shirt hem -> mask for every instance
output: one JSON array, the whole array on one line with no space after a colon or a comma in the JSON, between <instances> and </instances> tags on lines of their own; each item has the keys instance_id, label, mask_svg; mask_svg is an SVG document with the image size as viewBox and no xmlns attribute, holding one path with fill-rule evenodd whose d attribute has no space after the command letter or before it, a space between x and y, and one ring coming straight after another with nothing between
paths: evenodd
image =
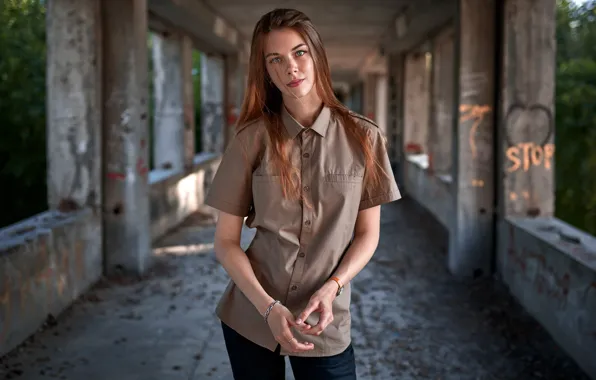
<instances>
[{"instance_id":1,"label":"shirt hem","mask_svg":"<svg viewBox=\"0 0 596 380\"><path fill-rule=\"evenodd\" d=\"M401 194L398 189L393 191L383 194L379 196L368 199L360 202L359 211L376 206L386 203L392 202L401 199Z\"/></svg>"},{"instance_id":2,"label":"shirt hem","mask_svg":"<svg viewBox=\"0 0 596 380\"><path fill-rule=\"evenodd\" d=\"M208 206L209 206L221 211L237 216L244 217L248 215L248 213L246 209L237 205L233 204L212 196L208 196L203 203Z\"/></svg>"}]
</instances>

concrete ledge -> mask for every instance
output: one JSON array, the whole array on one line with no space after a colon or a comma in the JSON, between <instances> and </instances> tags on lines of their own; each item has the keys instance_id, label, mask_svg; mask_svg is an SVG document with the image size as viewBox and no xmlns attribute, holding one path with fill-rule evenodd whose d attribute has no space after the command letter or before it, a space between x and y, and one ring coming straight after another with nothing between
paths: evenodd
<instances>
[{"instance_id":1,"label":"concrete ledge","mask_svg":"<svg viewBox=\"0 0 596 380\"><path fill-rule=\"evenodd\" d=\"M539 321L558 343L591 377L596 379L596 362L593 357L596 350L596 239L555 218L549 219L509 218L499 224L498 263L500 276L511 292L531 315Z\"/></svg>"},{"instance_id":2,"label":"concrete ledge","mask_svg":"<svg viewBox=\"0 0 596 380\"><path fill-rule=\"evenodd\" d=\"M178 225L188 216L199 209L203 204L207 191L221 159L220 155L208 153L196 155L194 162L194 167L186 172L170 170L154 170L149 173L149 181L151 186L150 195L151 239L156 240Z\"/></svg>"},{"instance_id":3,"label":"concrete ledge","mask_svg":"<svg viewBox=\"0 0 596 380\"><path fill-rule=\"evenodd\" d=\"M102 271L102 238L100 218L89 209L66 214L52 211L45 212L0 230L0 355L4 355L25 340L42 325L48 314L56 315L60 313L100 278Z\"/></svg>"},{"instance_id":4,"label":"concrete ledge","mask_svg":"<svg viewBox=\"0 0 596 380\"><path fill-rule=\"evenodd\" d=\"M405 184L405 190L409 196L416 200L421 205L437 218L444 226L448 227L451 222L451 217L453 214L453 203L451 193L451 184L449 176L437 176L432 174L427 170L428 164L428 159L424 159L426 155L411 155L406 157L404 168Z\"/></svg>"}]
</instances>

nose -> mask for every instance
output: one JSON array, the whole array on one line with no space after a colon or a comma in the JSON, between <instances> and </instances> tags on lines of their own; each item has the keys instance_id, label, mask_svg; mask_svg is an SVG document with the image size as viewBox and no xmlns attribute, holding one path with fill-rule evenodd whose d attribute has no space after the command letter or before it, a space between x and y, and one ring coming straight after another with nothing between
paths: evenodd
<instances>
[{"instance_id":1,"label":"nose","mask_svg":"<svg viewBox=\"0 0 596 380\"><path fill-rule=\"evenodd\" d=\"M289 59L288 62L287 73L288 75L292 75L298 71L297 64L295 60L293 59Z\"/></svg>"}]
</instances>

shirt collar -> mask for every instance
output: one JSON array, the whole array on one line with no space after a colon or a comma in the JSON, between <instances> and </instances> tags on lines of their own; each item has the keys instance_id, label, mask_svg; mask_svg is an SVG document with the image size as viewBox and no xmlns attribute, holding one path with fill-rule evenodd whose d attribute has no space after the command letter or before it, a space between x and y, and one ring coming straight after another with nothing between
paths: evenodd
<instances>
[{"instance_id":1,"label":"shirt collar","mask_svg":"<svg viewBox=\"0 0 596 380\"><path fill-rule=\"evenodd\" d=\"M312 129L316 132L323 137L325 136L328 126L330 122L331 110L327 106L323 106L323 107L310 129ZM282 119L288 133L292 139L296 137L302 131L307 128L304 127L292 117L283 104L282 106Z\"/></svg>"}]
</instances>

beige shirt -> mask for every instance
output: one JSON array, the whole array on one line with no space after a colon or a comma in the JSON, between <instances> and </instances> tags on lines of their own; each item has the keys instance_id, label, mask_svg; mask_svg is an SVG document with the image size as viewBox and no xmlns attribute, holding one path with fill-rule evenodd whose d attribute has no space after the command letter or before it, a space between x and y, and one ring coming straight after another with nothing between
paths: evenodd
<instances>
[{"instance_id":1,"label":"beige shirt","mask_svg":"<svg viewBox=\"0 0 596 380\"><path fill-rule=\"evenodd\" d=\"M401 195L393 176L382 132L373 122L353 113L354 120L363 128L369 129L373 137L375 155L389 177L383 176L381 187L373 188L363 183L365 163L363 155L349 144L348 136L340 121L326 106L310 128L303 128L282 106L285 128L292 141L290 152L293 165L299 170L306 202L312 204L310 208L301 202L283 199L280 185L268 162L268 141L266 127L261 120L239 129L226 149L206 200L207 205L231 214L247 217L247 227L256 228L256 235L246 252L257 278L270 296L279 300L296 316L304 309L310 298L333 274L352 239L355 223L359 210L400 199ZM242 335L257 344L274 351L278 345L262 315L231 280L217 307L217 315L225 323ZM291 355L304 356L329 356L343 352L351 342L350 284L345 284L343 293L333 301L334 320L319 336L303 335L293 328L294 336L300 341L314 342L315 349ZM315 326L319 315L313 312L306 322ZM282 354L289 355L282 347Z\"/></svg>"}]
</instances>

